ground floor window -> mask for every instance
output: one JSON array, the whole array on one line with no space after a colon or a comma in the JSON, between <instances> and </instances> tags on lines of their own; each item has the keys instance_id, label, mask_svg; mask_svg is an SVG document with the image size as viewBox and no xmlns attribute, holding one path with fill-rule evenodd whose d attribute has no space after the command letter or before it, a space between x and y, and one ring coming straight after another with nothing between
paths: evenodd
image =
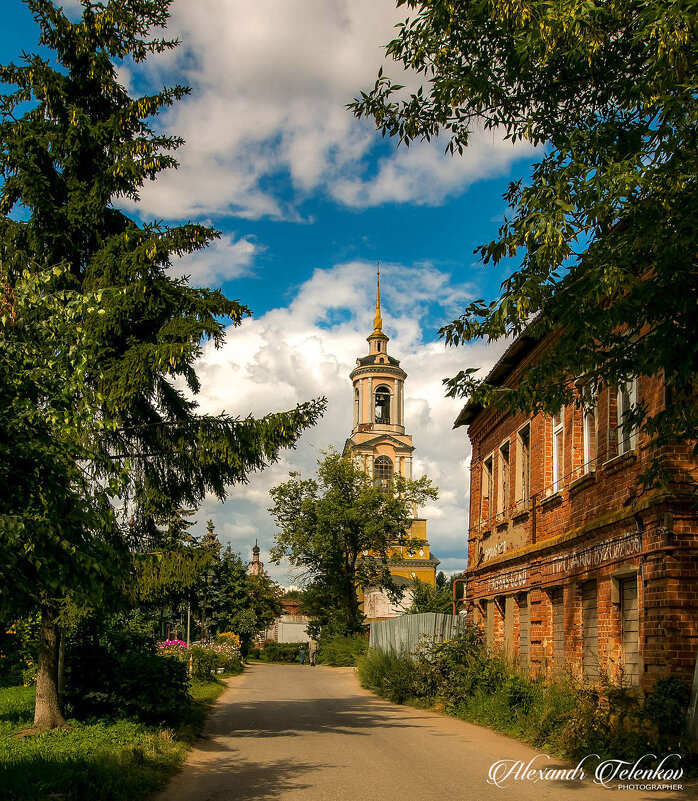
<instances>
[{"instance_id":1,"label":"ground floor window","mask_svg":"<svg viewBox=\"0 0 698 801\"><path fill-rule=\"evenodd\" d=\"M518 652L520 665L526 667L529 665L530 640L530 626L528 597L528 593L521 593L517 599L518 603L519 621L519 647Z\"/></svg>"},{"instance_id":2,"label":"ground floor window","mask_svg":"<svg viewBox=\"0 0 698 801\"><path fill-rule=\"evenodd\" d=\"M597 585L596 581L590 581L583 584L581 588L582 596L582 628L583 668L585 681L593 682L597 681L599 677L598 630Z\"/></svg>"},{"instance_id":3,"label":"ground floor window","mask_svg":"<svg viewBox=\"0 0 698 801\"><path fill-rule=\"evenodd\" d=\"M556 588L551 591L550 596L552 611L552 630L553 652L553 661L556 667L561 665L564 661L564 593L562 588Z\"/></svg>"},{"instance_id":4,"label":"ground floor window","mask_svg":"<svg viewBox=\"0 0 698 801\"><path fill-rule=\"evenodd\" d=\"M619 588L621 620L622 653L624 677L627 681L633 684L638 684L640 679L639 632L638 597L637 574L619 580Z\"/></svg>"}]
</instances>

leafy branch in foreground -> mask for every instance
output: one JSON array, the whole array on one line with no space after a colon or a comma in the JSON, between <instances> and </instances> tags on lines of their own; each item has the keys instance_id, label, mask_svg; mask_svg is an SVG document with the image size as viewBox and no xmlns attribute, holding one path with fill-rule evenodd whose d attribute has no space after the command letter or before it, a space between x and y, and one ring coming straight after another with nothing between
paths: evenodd
<instances>
[{"instance_id":1,"label":"leafy branch in foreground","mask_svg":"<svg viewBox=\"0 0 698 801\"><path fill-rule=\"evenodd\" d=\"M495 300L471 302L460 317L441 329L440 334L450 346L477 339L496 340L526 331L535 338L550 335L550 347L514 388L491 387L468 370L446 381L449 396L469 395L486 405L496 402L514 409L553 411L576 400L569 379L583 377L589 386L618 385L637 375L663 376L673 402L657 412L638 405L624 423L642 426L657 445L698 439L698 407L694 390L698 372L697 262L698 240L698 7L696 0L610 0L598 3L585 0L502 2L495 0L397 0L412 12L386 50L395 62L424 80L413 94L380 71L374 87L350 105L357 117L372 116L381 131L405 143L447 134L447 150L456 155L468 148L473 132L484 127L509 139L545 146L528 182L512 182L504 198L512 210L495 240L477 249L482 261L496 265L520 259Z\"/></svg>"}]
</instances>

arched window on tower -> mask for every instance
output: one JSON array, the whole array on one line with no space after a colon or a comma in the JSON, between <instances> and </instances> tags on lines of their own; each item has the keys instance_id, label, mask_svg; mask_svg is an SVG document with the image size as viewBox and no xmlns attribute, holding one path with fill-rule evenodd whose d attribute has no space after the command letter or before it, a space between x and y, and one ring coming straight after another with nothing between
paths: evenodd
<instances>
[{"instance_id":1,"label":"arched window on tower","mask_svg":"<svg viewBox=\"0 0 698 801\"><path fill-rule=\"evenodd\" d=\"M374 485L384 491L387 491L391 485L393 473L393 462L389 457L382 455L374 459L373 471Z\"/></svg>"},{"instance_id":2,"label":"arched window on tower","mask_svg":"<svg viewBox=\"0 0 698 801\"><path fill-rule=\"evenodd\" d=\"M358 387L355 391L354 402L354 426L358 425L360 421L360 393Z\"/></svg>"},{"instance_id":3,"label":"arched window on tower","mask_svg":"<svg viewBox=\"0 0 698 801\"><path fill-rule=\"evenodd\" d=\"M390 391L387 386L382 385L377 388L375 392L375 422L377 423L390 424Z\"/></svg>"}]
</instances>

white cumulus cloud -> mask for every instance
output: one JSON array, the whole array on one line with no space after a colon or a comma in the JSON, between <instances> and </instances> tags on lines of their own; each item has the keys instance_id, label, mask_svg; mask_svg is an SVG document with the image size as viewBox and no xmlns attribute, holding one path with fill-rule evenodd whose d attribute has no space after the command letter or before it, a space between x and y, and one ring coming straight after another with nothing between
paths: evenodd
<instances>
[{"instance_id":1,"label":"white cumulus cloud","mask_svg":"<svg viewBox=\"0 0 698 801\"><path fill-rule=\"evenodd\" d=\"M460 158L444 155L445 142L417 143L408 149L396 149L373 165L381 140L370 121L357 121L345 106L363 89L372 86L384 57L384 45L395 36L394 25L407 14L391 0L261 0L253 3L236 0L175 0L167 35L179 38L182 44L173 52L149 59L144 70L155 86L181 80L192 86L192 95L164 111L160 121L168 131L184 137L186 143L177 153L181 168L164 174L143 189L140 207L144 215L179 219L217 214L247 218L300 219L298 208L303 199L318 194L351 207L369 207L389 202L437 205L478 179L501 171L516 158L530 152L526 145L514 146L491 134L475 131L472 146ZM389 73L404 80L397 65L390 61Z\"/></svg>"},{"instance_id":2,"label":"white cumulus cloud","mask_svg":"<svg viewBox=\"0 0 698 801\"><path fill-rule=\"evenodd\" d=\"M199 401L204 412L260 415L293 406L298 402L325 395L329 404L322 421L303 435L296 449L283 452L280 461L261 473L253 474L247 484L234 487L224 505L208 499L197 516L200 525L211 516L221 537L247 556L257 537L266 562L276 528L268 512L269 488L287 479L291 469L310 476L328 445L341 450L352 426L350 373L357 357L367 353L366 337L372 329L375 295L374 265L356 261L317 271L300 287L288 308L278 308L229 331L226 344L217 350L208 344L197 367L203 383ZM423 342L420 328L428 307L423 298L438 299L439 286L450 287L444 298L447 307L468 296L468 286L453 285L449 276L430 265L382 265L383 327L390 337L389 352L400 360L408 375L405 387L406 425L416 447L414 473L428 475L440 488L440 499L425 508L430 542L444 569L452 571L465 567L467 530L469 445L464 430L451 430L463 402L445 398L441 380L468 366L480 366L486 371L498 357L497 349L478 344L449 350L438 342ZM286 566L268 566L272 575L286 584L294 581ZM328 322L338 313L340 322ZM452 310L445 308L446 320Z\"/></svg>"}]
</instances>

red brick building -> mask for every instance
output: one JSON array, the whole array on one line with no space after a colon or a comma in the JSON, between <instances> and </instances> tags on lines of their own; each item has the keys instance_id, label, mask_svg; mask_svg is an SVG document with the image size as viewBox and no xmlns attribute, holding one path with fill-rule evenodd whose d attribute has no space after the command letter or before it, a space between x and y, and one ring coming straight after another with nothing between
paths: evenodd
<instances>
[{"instance_id":1,"label":"red brick building","mask_svg":"<svg viewBox=\"0 0 698 801\"><path fill-rule=\"evenodd\" d=\"M567 664L593 682L602 670L648 689L657 677L672 673L691 680L698 648L698 513L695 507L696 463L687 447L669 448L665 454L673 478L666 490L643 491L637 479L653 457L643 433L625 433L619 423L624 410L636 401L643 401L655 412L667 402L661 380L641 377L618 389L605 387L598 395L594 410L565 406L556 416L515 414L483 408L470 401L462 410L453 427L467 426L472 449L466 602L468 616L484 625L488 642L517 658L520 664L535 673ZM488 381L499 386L515 386L522 370L537 358L545 344L524 335L515 341L491 371Z\"/></svg>"}]
</instances>

